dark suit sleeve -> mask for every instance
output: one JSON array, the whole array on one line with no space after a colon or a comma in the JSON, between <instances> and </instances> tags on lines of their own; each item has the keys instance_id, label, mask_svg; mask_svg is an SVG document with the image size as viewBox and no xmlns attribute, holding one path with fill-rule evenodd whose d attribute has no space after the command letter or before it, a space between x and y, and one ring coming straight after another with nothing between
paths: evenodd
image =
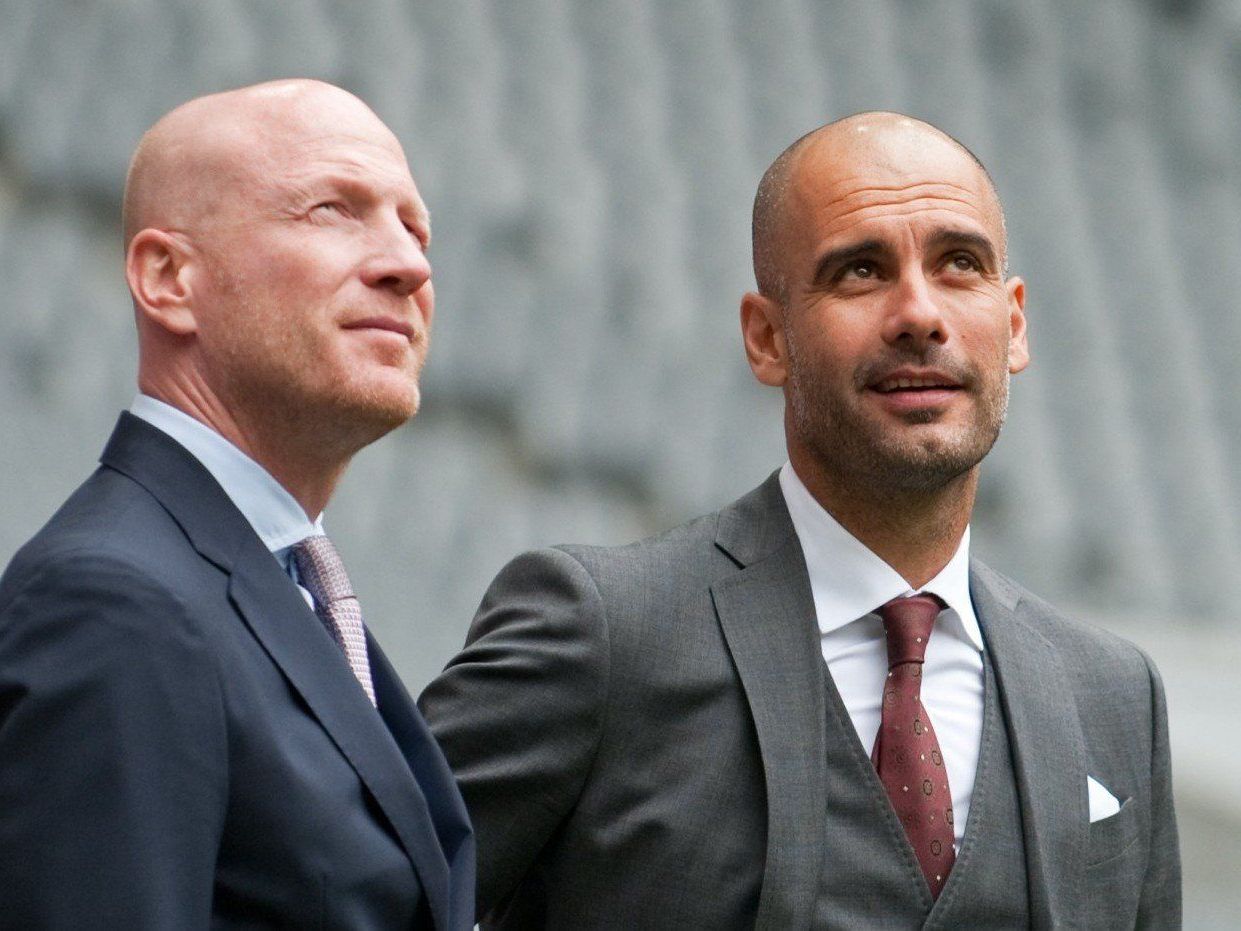
<instances>
[{"instance_id":1,"label":"dark suit sleeve","mask_svg":"<svg viewBox=\"0 0 1241 931\"><path fill-rule=\"evenodd\" d=\"M89 555L29 570L22 581L10 578L0 611L0 923L6 927L187 929L206 926L210 919L214 868L228 785L220 763L227 756L219 681L183 605L150 577L119 562Z\"/></svg>"},{"instance_id":2,"label":"dark suit sleeve","mask_svg":"<svg viewBox=\"0 0 1241 931\"><path fill-rule=\"evenodd\" d=\"M1182 921L1182 884L1178 834L1173 805L1170 756L1166 701L1161 677L1151 660L1143 654L1150 677L1152 702L1151 821L1150 858L1142 889L1136 926L1142 928L1180 928Z\"/></svg>"},{"instance_id":3,"label":"dark suit sleeve","mask_svg":"<svg viewBox=\"0 0 1241 931\"><path fill-rule=\"evenodd\" d=\"M575 558L557 549L521 555L502 570L487 592L469 632L466 647L420 697L420 705L457 778L476 832L478 847L478 914L485 915L504 900L524 877L546 842L577 802L598 744L609 683L608 637L602 602L594 580Z\"/></svg>"}]
</instances>

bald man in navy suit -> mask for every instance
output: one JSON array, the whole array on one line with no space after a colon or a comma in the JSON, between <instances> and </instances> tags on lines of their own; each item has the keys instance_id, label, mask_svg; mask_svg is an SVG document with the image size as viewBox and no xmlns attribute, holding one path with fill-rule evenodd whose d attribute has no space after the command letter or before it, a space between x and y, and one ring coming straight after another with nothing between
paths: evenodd
<instances>
[{"instance_id":1,"label":"bald man in navy suit","mask_svg":"<svg viewBox=\"0 0 1241 931\"><path fill-rule=\"evenodd\" d=\"M474 840L460 796L434 739L363 620L343 567L323 534L320 516L352 455L415 414L433 306L428 217L397 139L361 101L339 88L313 81L281 81L191 101L162 118L143 138L130 168L125 200L126 269L139 335L139 395L117 424L97 470L12 562L0 589L0 925L48 929L250 927L467 929L473 925Z\"/></svg>"}]
</instances>

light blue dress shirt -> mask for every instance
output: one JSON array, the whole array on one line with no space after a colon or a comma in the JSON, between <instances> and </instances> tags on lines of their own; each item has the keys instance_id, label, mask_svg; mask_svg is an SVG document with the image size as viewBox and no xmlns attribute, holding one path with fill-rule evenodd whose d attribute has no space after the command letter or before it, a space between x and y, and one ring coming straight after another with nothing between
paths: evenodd
<instances>
[{"instance_id":1,"label":"light blue dress shirt","mask_svg":"<svg viewBox=\"0 0 1241 931\"><path fill-rule=\"evenodd\" d=\"M168 404L139 393L129 407L130 412L170 436L195 457L215 479L283 568L296 581L296 571L291 558L291 546L312 535L322 533L322 514L312 521L289 492L260 465L210 427ZM299 585L307 602L313 606L309 593Z\"/></svg>"}]
</instances>

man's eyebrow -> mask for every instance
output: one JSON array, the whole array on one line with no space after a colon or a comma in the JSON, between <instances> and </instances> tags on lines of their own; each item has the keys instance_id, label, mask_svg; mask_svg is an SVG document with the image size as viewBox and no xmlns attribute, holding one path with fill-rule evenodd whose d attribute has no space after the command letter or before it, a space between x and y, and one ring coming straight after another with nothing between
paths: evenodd
<instances>
[{"instance_id":1,"label":"man's eyebrow","mask_svg":"<svg viewBox=\"0 0 1241 931\"><path fill-rule=\"evenodd\" d=\"M821 282L834 269L865 258L870 258L887 251L883 242L877 239L869 239L861 242L843 246L831 250L820 257L816 265L812 281Z\"/></svg>"},{"instance_id":2,"label":"man's eyebrow","mask_svg":"<svg viewBox=\"0 0 1241 931\"><path fill-rule=\"evenodd\" d=\"M989 268L997 267L998 261L995 248L990 238L982 234L976 232L954 228L943 228L933 233L927 240L927 249L934 249L953 246L971 247L982 255L983 264Z\"/></svg>"}]
</instances>

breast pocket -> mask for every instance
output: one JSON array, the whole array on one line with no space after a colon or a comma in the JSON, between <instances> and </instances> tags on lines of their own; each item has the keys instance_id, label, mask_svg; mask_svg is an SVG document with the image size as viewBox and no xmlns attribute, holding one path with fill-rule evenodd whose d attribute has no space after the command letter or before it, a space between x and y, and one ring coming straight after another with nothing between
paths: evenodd
<instances>
[{"instance_id":1,"label":"breast pocket","mask_svg":"<svg viewBox=\"0 0 1241 931\"><path fill-rule=\"evenodd\" d=\"M1138 839L1138 821L1136 803L1132 797L1125 800L1117 813L1109 817L1089 825L1088 868L1092 870L1126 854Z\"/></svg>"},{"instance_id":2,"label":"breast pocket","mask_svg":"<svg viewBox=\"0 0 1241 931\"><path fill-rule=\"evenodd\" d=\"M1140 843L1140 822L1137 804L1132 797L1125 800L1116 814L1089 825L1088 859L1085 874L1086 890L1080 920L1082 927L1105 929L1133 928L1136 922L1141 890L1141 877L1145 870L1144 858L1146 847Z\"/></svg>"}]
</instances>

